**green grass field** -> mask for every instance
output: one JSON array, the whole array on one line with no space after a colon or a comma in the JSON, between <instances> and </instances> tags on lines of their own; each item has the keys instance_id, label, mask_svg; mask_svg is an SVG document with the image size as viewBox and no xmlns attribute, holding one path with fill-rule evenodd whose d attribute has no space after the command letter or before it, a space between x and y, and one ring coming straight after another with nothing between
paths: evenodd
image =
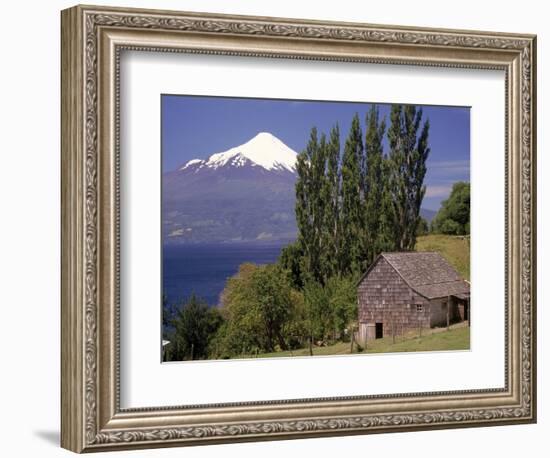
<instances>
[{"instance_id":1,"label":"green grass field","mask_svg":"<svg viewBox=\"0 0 550 458\"><path fill-rule=\"evenodd\" d=\"M452 326L448 331L445 329L423 330L423 332L432 332L427 335L419 336L418 332L410 333L404 338L396 338L396 342L394 345L391 338L387 338L375 340L372 344L367 344L366 352L371 353L401 352L432 351L466 350L470 348L470 329L465 322L460 324Z\"/></svg>"},{"instance_id":2,"label":"green grass field","mask_svg":"<svg viewBox=\"0 0 550 458\"><path fill-rule=\"evenodd\" d=\"M465 322L451 326L448 332L445 328L425 329L422 330L422 336L416 331L410 332L403 336L397 336L394 343L391 337L369 341L364 349L354 345L353 353L389 353L400 352L435 351L466 350L470 348L470 329ZM340 342L333 345L318 347L313 347L313 356L350 354L351 347L350 343ZM247 356L260 358L277 357L309 356L309 347L291 351L267 353Z\"/></svg>"},{"instance_id":3,"label":"green grass field","mask_svg":"<svg viewBox=\"0 0 550 458\"><path fill-rule=\"evenodd\" d=\"M416 251L438 251L466 280L470 280L470 241L469 236L454 236L433 234L417 237Z\"/></svg>"}]
</instances>

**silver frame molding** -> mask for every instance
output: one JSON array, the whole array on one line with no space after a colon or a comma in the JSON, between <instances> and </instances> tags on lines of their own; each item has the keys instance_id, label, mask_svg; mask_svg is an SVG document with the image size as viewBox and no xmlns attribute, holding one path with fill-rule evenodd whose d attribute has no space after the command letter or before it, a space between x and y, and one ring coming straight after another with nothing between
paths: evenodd
<instances>
[{"instance_id":1,"label":"silver frame molding","mask_svg":"<svg viewBox=\"0 0 550 458\"><path fill-rule=\"evenodd\" d=\"M62 398L61 446L76 452L372 433L536 422L536 75L536 37L532 35L429 29L288 19L84 6L78 6L62 11L62 98L61 102L62 128L62 280L61 329ZM121 409L119 403L118 302L119 150L119 59L122 50L232 55L261 57L504 70L506 77L506 140L506 272L505 387L500 389L366 396L137 409Z\"/></svg>"}]
</instances>

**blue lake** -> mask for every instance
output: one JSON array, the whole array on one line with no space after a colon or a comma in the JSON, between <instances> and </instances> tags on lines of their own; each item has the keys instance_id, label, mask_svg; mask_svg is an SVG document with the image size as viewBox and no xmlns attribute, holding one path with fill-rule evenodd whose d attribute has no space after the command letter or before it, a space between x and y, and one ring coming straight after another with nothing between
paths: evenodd
<instances>
[{"instance_id":1,"label":"blue lake","mask_svg":"<svg viewBox=\"0 0 550 458\"><path fill-rule=\"evenodd\" d=\"M163 294L167 296L169 303L179 303L187 298L193 293L205 300L210 305L216 304L228 278L237 273L240 264L247 262L258 264L274 263L278 258L282 248L287 244L250 244L211 244L167 245L163 246Z\"/></svg>"}]
</instances>

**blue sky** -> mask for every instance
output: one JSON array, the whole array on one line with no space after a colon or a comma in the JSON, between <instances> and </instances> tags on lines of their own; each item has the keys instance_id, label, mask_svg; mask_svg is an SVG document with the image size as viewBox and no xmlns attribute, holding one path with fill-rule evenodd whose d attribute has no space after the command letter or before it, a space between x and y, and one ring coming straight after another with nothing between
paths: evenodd
<instances>
[{"instance_id":1,"label":"blue sky","mask_svg":"<svg viewBox=\"0 0 550 458\"><path fill-rule=\"evenodd\" d=\"M301 151L307 142L311 127L316 126L319 131L328 133L333 124L339 123L343 145L354 114L358 112L364 132L365 116L370 106L366 103L284 100L174 95L163 95L161 99L162 109L162 171L172 170L192 159L203 159L213 154L244 143L259 132L266 131L272 133L297 152ZM442 200L447 199L453 182L470 180L470 107L423 106L424 119L429 118L431 124L429 141L431 152L427 165L428 169L425 181L427 191L422 207L434 210L439 209ZM390 105L378 104L381 116L389 120Z\"/></svg>"}]
</instances>

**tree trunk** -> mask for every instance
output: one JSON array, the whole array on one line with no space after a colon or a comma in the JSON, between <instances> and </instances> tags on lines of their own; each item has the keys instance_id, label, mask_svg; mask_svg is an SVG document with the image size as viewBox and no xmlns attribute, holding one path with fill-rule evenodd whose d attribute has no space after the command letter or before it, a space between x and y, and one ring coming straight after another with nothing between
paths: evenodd
<instances>
[{"instance_id":1,"label":"tree trunk","mask_svg":"<svg viewBox=\"0 0 550 458\"><path fill-rule=\"evenodd\" d=\"M277 331L277 337L280 348L284 351L288 350L288 347L284 338L281 334L280 331Z\"/></svg>"}]
</instances>

